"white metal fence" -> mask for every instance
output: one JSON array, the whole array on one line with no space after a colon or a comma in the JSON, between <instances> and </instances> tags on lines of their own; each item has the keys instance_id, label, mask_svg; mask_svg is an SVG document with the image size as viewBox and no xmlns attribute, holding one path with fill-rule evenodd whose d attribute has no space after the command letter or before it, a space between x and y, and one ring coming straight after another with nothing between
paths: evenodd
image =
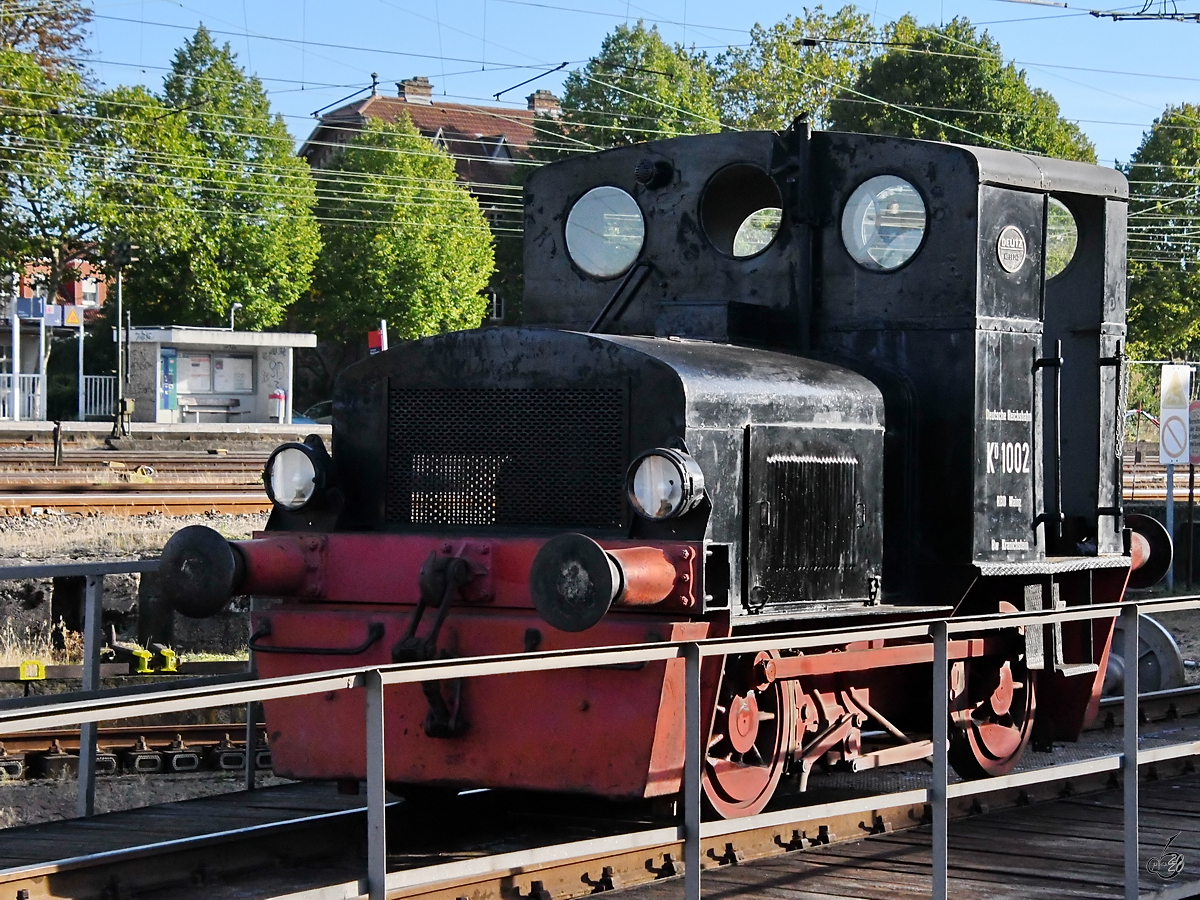
<instances>
[{"instance_id":1,"label":"white metal fence","mask_svg":"<svg viewBox=\"0 0 1200 900\"><path fill-rule=\"evenodd\" d=\"M116 413L116 375L84 375L84 402L83 413L85 418L110 418Z\"/></svg>"},{"instance_id":2,"label":"white metal fence","mask_svg":"<svg viewBox=\"0 0 1200 900\"><path fill-rule=\"evenodd\" d=\"M45 418L42 408L41 375L33 374L21 374L17 375L19 391L17 411L20 415L13 417L13 376L9 374L0 374L0 419L9 420L16 418L23 420L40 420Z\"/></svg>"},{"instance_id":3,"label":"white metal fence","mask_svg":"<svg viewBox=\"0 0 1200 900\"><path fill-rule=\"evenodd\" d=\"M947 898L949 799L1106 771L1121 771L1124 791L1124 897L1138 898L1138 766L1200 754L1200 740L1139 749L1138 667L1127 666L1124 677L1123 752L1009 775L950 784L947 754L949 719L949 642L953 636L1005 629L1045 627L1064 622L1121 617L1124 629L1124 659L1138 659L1138 614L1142 611L1158 613L1200 608L1200 596L916 622L853 629L715 639L647 645L539 652L341 669L294 676L204 684L191 679L177 686L98 691L104 574L157 569L156 562L0 567L0 580L63 575L86 575L84 697L0 702L0 731L20 732L82 723L78 812L89 816L94 806L96 722L355 689L366 689L368 859L365 886L371 900L384 900L388 891L424 884L431 875L421 870L386 872L385 763L385 685L683 659L685 676L686 753L682 789L682 820L677 825L586 841L589 855L643 849L674 841L683 843L685 900L700 900L701 842L724 835L826 816L856 814L893 806L926 803L932 810L932 898ZM932 643L933 772L930 787L765 813L736 820L701 822L703 740L700 672L703 658L784 649L826 648L860 641L925 638ZM579 842L502 855L504 868L578 858ZM501 858L478 858L436 867L438 881L478 871Z\"/></svg>"}]
</instances>

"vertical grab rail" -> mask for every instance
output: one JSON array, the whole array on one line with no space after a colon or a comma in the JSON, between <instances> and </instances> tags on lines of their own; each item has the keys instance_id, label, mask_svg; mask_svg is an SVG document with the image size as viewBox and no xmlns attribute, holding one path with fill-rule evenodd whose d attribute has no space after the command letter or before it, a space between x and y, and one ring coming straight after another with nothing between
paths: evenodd
<instances>
[{"instance_id":1,"label":"vertical grab rail","mask_svg":"<svg viewBox=\"0 0 1200 900\"><path fill-rule=\"evenodd\" d=\"M1035 375L1043 368L1053 368L1055 372L1054 391L1054 408L1053 431L1054 453L1055 499L1053 518L1053 537L1055 545L1061 540L1064 515L1062 507L1061 466L1061 375L1063 363L1061 339L1055 341L1055 356L1035 359L1032 370ZM1033 523L1034 529L1041 522L1051 520L1051 516L1044 511L1036 516Z\"/></svg>"},{"instance_id":2,"label":"vertical grab rail","mask_svg":"<svg viewBox=\"0 0 1200 900\"><path fill-rule=\"evenodd\" d=\"M1124 388L1124 351L1122 342L1117 340L1114 356L1099 358L1099 365L1102 369L1109 367L1114 368L1114 440L1113 455L1114 461L1112 506L1097 508L1097 517L1111 516L1114 520L1114 528L1119 531L1123 514L1123 462L1125 421L1124 410L1125 405Z\"/></svg>"}]
</instances>

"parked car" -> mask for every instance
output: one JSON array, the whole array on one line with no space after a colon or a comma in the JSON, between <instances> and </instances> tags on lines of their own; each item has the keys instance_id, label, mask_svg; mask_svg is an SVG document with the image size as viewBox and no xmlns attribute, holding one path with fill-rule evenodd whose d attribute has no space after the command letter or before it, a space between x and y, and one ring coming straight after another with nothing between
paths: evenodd
<instances>
[{"instance_id":1,"label":"parked car","mask_svg":"<svg viewBox=\"0 0 1200 900\"><path fill-rule=\"evenodd\" d=\"M294 416L292 420L294 424L330 424L332 420L332 400L326 400L313 405L306 409L302 414Z\"/></svg>"}]
</instances>

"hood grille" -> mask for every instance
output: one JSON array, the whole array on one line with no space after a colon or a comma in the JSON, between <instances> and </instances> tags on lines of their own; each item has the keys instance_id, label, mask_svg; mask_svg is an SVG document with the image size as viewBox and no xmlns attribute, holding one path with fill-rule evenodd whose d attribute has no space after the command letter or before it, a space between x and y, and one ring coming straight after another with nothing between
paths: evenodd
<instances>
[{"instance_id":1,"label":"hood grille","mask_svg":"<svg viewBox=\"0 0 1200 900\"><path fill-rule=\"evenodd\" d=\"M388 399L388 454L386 516L389 525L609 529L621 528L624 517L624 484L627 459L627 396L625 387L590 389L448 389L391 387Z\"/></svg>"}]
</instances>

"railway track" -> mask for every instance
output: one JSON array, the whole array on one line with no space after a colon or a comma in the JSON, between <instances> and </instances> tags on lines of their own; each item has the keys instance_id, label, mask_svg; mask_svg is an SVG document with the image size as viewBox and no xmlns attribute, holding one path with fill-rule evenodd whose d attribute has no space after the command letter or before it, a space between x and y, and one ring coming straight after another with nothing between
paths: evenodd
<instances>
[{"instance_id":1,"label":"railway track","mask_svg":"<svg viewBox=\"0 0 1200 900\"><path fill-rule=\"evenodd\" d=\"M97 739L97 773L103 775L133 774L142 775L166 775L205 770L230 771L245 769L246 742L234 738L245 734L245 726L234 724L148 725L99 728ZM68 776L78 771L79 729L51 729L0 737L0 775L8 779ZM271 767L270 753L261 722L258 727L259 743L252 749L256 769L265 770Z\"/></svg>"},{"instance_id":2,"label":"railway track","mask_svg":"<svg viewBox=\"0 0 1200 900\"><path fill-rule=\"evenodd\" d=\"M79 450L66 453L61 466L54 466L52 453L45 450L0 449L0 516L23 516L50 514L104 515L191 515L214 511L225 513L263 513L270 509L261 485L262 470L268 454L266 450L196 451L131 451ZM1165 467L1146 454L1136 463L1131 452L1125 456L1124 500L1160 502L1166 498ZM1176 502L1187 502L1186 472L1176 475Z\"/></svg>"},{"instance_id":3,"label":"railway track","mask_svg":"<svg viewBox=\"0 0 1200 900\"><path fill-rule=\"evenodd\" d=\"M203 451L77 451L65 455L62 464L54 467L52 454L39 450L0 450L0 516L71 515L188 515L208 513L263 513L270 507L261 485L262 470L268 454L264 451L207 452Z\"/></svg>"},{"instance_id":4,"label":"railway track","mask_svg":"<svg viewBox=\"0 0 1200 900\"><path fill-rule=\"evenodd\" d=\"M12 830L0 846L0 894L32 900L201 895L208 900L255 897L300 900L348 900L366 893L361 877L367 820L359 798L335 794L332 786L293 784L246 794L233 794L153 808L153 840L115 839L113 835L137 835L144 829L137 810L100 816L72 828L72 822ZM603 890L646 884L679 873L682 849L669 805L624 805L593 799L483 790L436 803L389 803L389 897L429 900L567 900ZM832 778L815 777L807 793L784 798L770 826L742 830L734 820L702 843L705 869L770 858L802 848L821 854L841 842L917 828L929 822L924 803L907 803L875 809L870 814L838 812L858 794ZM951 801L951 817L957 820L1112 790L1113 773L1095 773ZM1144 740L1186 728L1200 731L1200 685L1142 696L1139 706ZM145 737L152 746L165 739L172 726L100 729L100 745ZM1195 771L1191 758L1143 768L1145 781L1167 782ZM1120 726L1120 699L1105 700L1091 734L1103 743L1105 731ZM52 859L18 859L22 846L33 846L41 856L57 840L66 852ZM215 738L222 726L177 727L191 740ZM30 746L55 734L68 747L72 732L57 730L25 734ZM897 776L912 783L926 778L919 765ZM612 838L633 833L627 847ZM813 815L808 804L820 804L820 815Z\"/></svg>"},{"instance_id":5,"label":"railway track","mask_svg":"<svg viewBox=\"0 0 1200 900\"><path fill-rule=\"evenodd\" d=\"M110 835L137 832L138 810L88 819L89 842L67 823L17 831L0 855L0 893L34 900L203 895L208 900L257 897L296 900L348 900L366 893L361 878L366 822L363 808L339 809L331 786L289 785L257 792L171 804L171 814L154 812L158 840L98 842L109 849L92 852L98 831L111 828ZM566 900L609 889L633 887L679 874L682 848L673 819L645 804L624 806L585 798L474 791L435 806L397 802L389 804L389 898L500 900ZM801 848L822 853L842 842L918 828L927 823L928 809L920 803L883 807L866 814L838 812L838 791L816 781L808 793L789 800L822 804L816 817L804 805L780 808L771 826L743 829L733 820L701 844L706 870L775 857ZM990 793L950 804L953 820L1095 794L1113 788L1111 773L1102 773ZM55 837L73 851L54 859L12 864L25 839L44 849ZM1162 784L1195 771L1191 760L1177 760L1146 772L1144 778Z\"/></svg>"},{"instance_id":6,"label":"railway track","mask_svg":"<svg viewBox=\"0 0 1200 900\"><path fill-rule=\"evenodd\" d=\"M125 516L150 515L183 516L213 512L228 514L252 514L269 512L270 503L262 490L216 489L197 490L194 486L171 488L154 485L152 490L104 489L89 489L85 491L32 491L16 493L0 489L0 516L81 515Z\"/></svg>"}]
</instances>

